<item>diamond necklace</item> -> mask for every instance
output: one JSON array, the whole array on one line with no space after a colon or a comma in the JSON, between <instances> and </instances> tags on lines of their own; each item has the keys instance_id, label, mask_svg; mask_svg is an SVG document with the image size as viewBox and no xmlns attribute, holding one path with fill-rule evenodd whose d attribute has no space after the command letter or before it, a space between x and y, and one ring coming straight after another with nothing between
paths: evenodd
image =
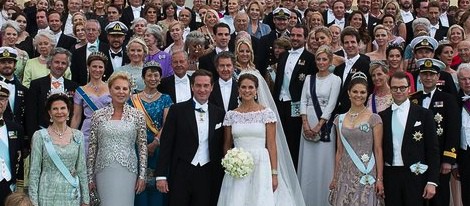
<instances>
[{"instance_id":1,"label":"diamond necklace","mask_svg":"<svg viewBox=\"0 0 470 206\"><path fill-rule=\"evenodd\" d=\"M156 91L155 93L151 94L149 94L144 91L142 91L143 95L148 99L152 99L160 92Z\"/></svg>"},{"instance_id":2,"label":"diamond necklace","mask_svg":"<svg viewBox=\"0 0 470 206\"><path fill-rule=\"evenodd\" d=\"M366 107L365 106L362 110L356 113L352 113L351 110L351 108L348 112L350 116L351 121L354 121L359 115L360 114L366 110L368 108Z\"/></svg>"},{"instance_id":3,"label":"diamond necklace","mask_svg":"<svg viewBox=\"0 0 470 206\"><path fill-rule=\"evenodd\" d=\"M62 140L63 136L68 129L68 127L66 127L64 131L60 132L56 129L52 128L52 130L55 134L59 136L60 140L61 138Z\"/></svg>"}]
</instances>

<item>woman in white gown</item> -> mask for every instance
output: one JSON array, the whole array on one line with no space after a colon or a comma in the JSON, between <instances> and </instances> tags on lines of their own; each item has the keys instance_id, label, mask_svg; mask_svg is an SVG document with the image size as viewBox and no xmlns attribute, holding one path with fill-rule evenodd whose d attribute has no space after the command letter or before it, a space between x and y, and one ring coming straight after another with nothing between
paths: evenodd
<instances>
[{"instance_id":1,"label":"woman in white gown","mask_svg":"<svg viewBox=\"0 0 470 206\"><path fill-rule=\"evenodd\" d=\"M246 122L252 122L256 120L258 124L264 124L270 120L274 120L275 124L275 141L277 157L277 178L278 184L274 192L271 181L272 175L271 167L266 167L266 165L272 165L270 161L255 162L255 169L251 175L242 179L234 179L228 175L225 175L220 193L218 205L225 206L233 205L268 206L274 205L285 206L304 206L305 204L295 170L291 159L283 129L279 120L279 115L267 84L262 76L254 67L253 60L254 58L250 40L247 38L240 38L236 43L235 51L237 60L237 66L239 70L237 77L247 73L256 77L258 81L257 94L257 100L258 104L266 108L258 113L238 114L235 111L233 117L239 121L232 121L232 127L238 124L242 124ZM235 145L240 147L246 145L246 143L237 145L238 137L244 136L248 134L252 135L256 134L264 143L266 135L264 127L254 127L252 123L247 126L245 125L242 130L231 131L231 134L235 140ZM244 141L254 145L258 145L261 140L251 138ZM262 184L264 191L270 191L271 195L261 196L261 189L254 189L261 187ZM270 119L269 113L274 113L274 119ZM256 132L259 128L263 128L262 133ZM262 151L266 151L263 143ZM231 117L228 112L226 118ZM265 182L268 178L270 182ZM237 182L246 182L244 183L235 183ZM265 157L270 158L266 154Z\"/></svg>"}]
</instances>

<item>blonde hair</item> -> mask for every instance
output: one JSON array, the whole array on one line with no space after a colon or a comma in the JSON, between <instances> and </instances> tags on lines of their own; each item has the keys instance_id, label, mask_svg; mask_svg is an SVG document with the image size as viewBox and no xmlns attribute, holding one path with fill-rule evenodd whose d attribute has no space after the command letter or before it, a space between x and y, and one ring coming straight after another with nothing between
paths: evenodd
<instances>
[{"instance_id":1,"label":"blonde hair","mask_svg":"<svg viewBox=\"0 0 470 206\"><path fill-rule=\"evenodd\" d=\"M317 50L315 53L315 57L316 57L321 54L324 53L326 54L328 58L330 63L332 62L333 58L333 53L330 46L326 45L321 45Z\"/></svg>"},{"instance_id":2,"label":"blonde hair","mask_svg":"<svg viewBox=\"0 0 470 206\"><path fill-rule=\"evenodd\" d=\"M217 20L218 23L220 20L219 15L218 17L218 12L213 9L208 9L206 12L205 16L204 17L204 25L207 25L207 16L210 12L211 13L216 16Z\"/></svg>"},{"instance_id":3,"label":"blonde hair","mask_svg":"<svg viewBox=\"0 0 470 206\"><path fill-rule=\"evenodd\" d=\"M144 53L144 57L147 56L147 55L149 51L148 47L145 42L141 37L135 37L131 38L126 46L126 52L129 53L129 47L132 43L136 43L141 45L143 47Z\"/></svg>"},{"instance_id":4,"label":"blonde hair","mask_svg":"<svg viewBox=\"0 0 470 206\"><path fill-rule=\"evenodd\" d=\"M126 72L125 72L119 71L121 72L115 72L109 77L108 82L108 87L110 90L115 81L119 79L127 81L129 85L129 91L131 91L133 87L132 86L132 80L130 75Z\"/></svg>"},{"instance_id":5,"label":"blonde hair","mask_svg":"<svg viewBox=\"0 0 470 206\"><path fill-rule=\"evenodd\" d=\"M251 54L250 61L248 64L249 67L254 68L255 68L254 61L254 56L253 49L251 45L251 41L244 38L242 38L237 41L235 49L235 57L237 61L236 63L236 67L241 67L241 65L238 60L238 55L240 47L244 44L247 45L248 49L249 49Z\"/></svg>"},{"instance_id":6,"label":"blonde hair","mask_svg":"<svg viewBox=\"0 0 470 206\"><path fill-rule=\"evenodd\" d=\"M22 192L15 192L8 196L5 201L5 206L33 206L33 204L30 199L28 195Z\"/></svg>"}]
</instances>

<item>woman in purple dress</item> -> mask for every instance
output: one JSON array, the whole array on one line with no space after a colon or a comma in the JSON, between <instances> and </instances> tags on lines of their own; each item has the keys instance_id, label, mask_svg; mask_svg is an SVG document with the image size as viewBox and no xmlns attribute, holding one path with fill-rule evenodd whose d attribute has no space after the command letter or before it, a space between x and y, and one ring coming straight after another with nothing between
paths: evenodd
<instances>
[{"instance_id":1,"label":"woman in purple dress","mask_svg":"<svg viewBox=\"0 0 470 206\"><path fill-rule=\"evenodd\" d=\"M148 25L146 30L144 39L149 49L149 53L145 58L144 63L154 61L158 62L161 66L162 70L162 78L167 77L173 75L173 70L171 66L171 62L172 62L170 54L160 49L164 44L164 40L162 30L159 26L155 25Z\"/></svg>"},{"instance_id":2,"label":"woman in purple dress","mask_svg":"<svg viewBox=\"0 0 470 206\"><path fill-rule=\"evenodd\" d=\"M102 77L104 73L106 64L108 60L104 54L100 52L94 52L90 54L87 60L87 65L89 73L89 81L86 85L78 87L74 96L74 105L73 116L71 122L71 127L77 129L82 121L82 113L84 113L85 118L81 126L81 130L84 135L85 145L85 152L88 153L88 147L91 123L90 125L91 118L94 112L95 111L106 106L111 102L111 98L109 93L108 88L106 83L102 81Z\"/></svg>"}]
</instances>

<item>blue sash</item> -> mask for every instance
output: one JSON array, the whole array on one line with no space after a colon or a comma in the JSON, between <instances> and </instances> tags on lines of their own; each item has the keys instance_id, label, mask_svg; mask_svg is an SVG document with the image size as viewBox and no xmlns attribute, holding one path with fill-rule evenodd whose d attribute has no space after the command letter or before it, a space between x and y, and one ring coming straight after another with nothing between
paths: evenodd
<instances>
[{"instance_id":1,"label":"blue sash","mask_svg":"<svg viewBox=\"0 0 470 206\"><path fill-rule=\"evenodd\" d=\"M80 87L79 86L76 90L78 93L83 99L88 106L94 111L98 110L98 108L93 102L83 89Z\"/></svg>"},{"instance_id":2,"label":"blue sash","mask_svg":"<svg viewBox=\"0 0 470 206\"><path fill-rule=\"evenodd\" d=\"M364 185L371 185L375 183L375 178L369 174L372 170L375 164L375 158L373 152L371 152L371 157L368 161L367 169L365 166L365 160L364 162L360 159L351 146L347 141L343 135L341 131L342 124L345 116L345 114L341 114L340 116L339 114L339 121L338 128L342 143L351 159L360 172L363 174L360 178L360 183Z\"/></svg>"},{"instance_id":3,"label":"blue sash","mask_svg":"<svg viewBox=\"0 0 470 206\"><path fill-rule=\"evenodd\" d=\"M310 93L312 100L313 105L319 122L320 122L323 113L320 106L317 95L316 94L316 75L314 74L310 76ZM321 127L320 132L320 141L326 142L330 142L330 136L331 126L333 122L331 117L330 120L326 121L326 123Z\"/></svg>"},{"instance_id":4,"label":"blue sash","mask_svg":"<svg viewBox=\"0 0 470 206\"><path fill-rule=\"evenodd\" d=\"M71 199L77 199L80 197L79 184L79 180L78 176L73 177L69 170L67 168L61 160L53 146L51 138L49 138L49 134L47 133L47 129L42 129L40 131L42 135L44 143L46 149L48 154L52 160L55 166L58 168L61 173L72 186L73 188L70 194Z\"/></svg>"},{"instance_id":5,"label":"blue sash","mask_svg":"<svg viewBox=\"0 0 470 206\"><path fill-rule=\"evenodd\" d=\"M376 102L376 96L374 92L372 95L371 105L372 103L371 107L372 105L372 111L373 113L377 113Z\"/></svg>"}]
</instances>

